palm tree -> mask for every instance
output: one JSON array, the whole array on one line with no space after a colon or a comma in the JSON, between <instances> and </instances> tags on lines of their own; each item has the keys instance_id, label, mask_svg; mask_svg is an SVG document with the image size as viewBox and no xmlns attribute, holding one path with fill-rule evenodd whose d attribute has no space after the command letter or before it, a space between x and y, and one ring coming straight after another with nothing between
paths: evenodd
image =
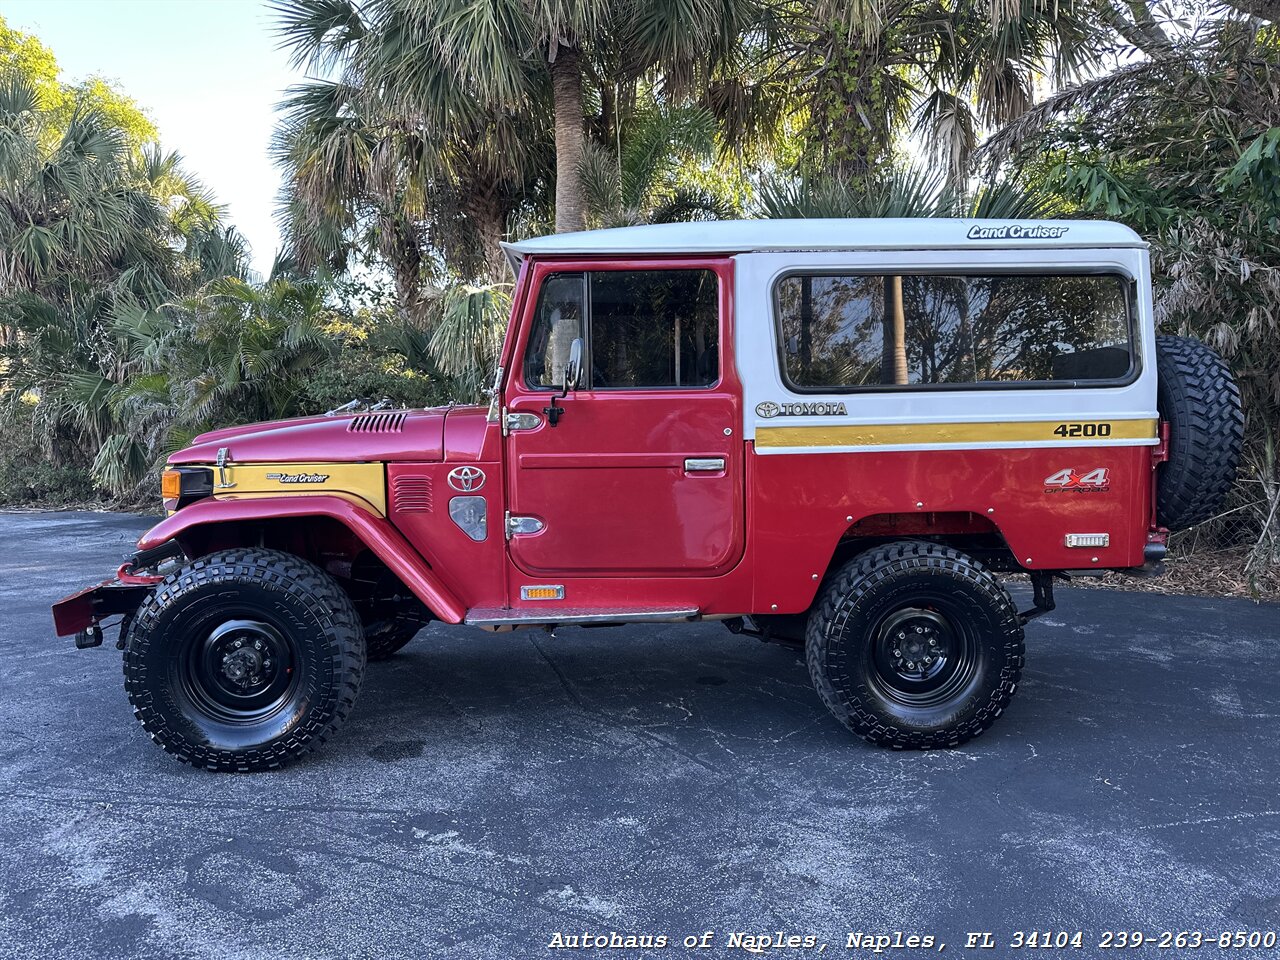
<instances>
[{"instance_id":1,"label":"palm tree","mask_svg":"<svg viewBox=\"0 0 1280 960\"><path fill-rule=\"evenodd\" d=\"M517 208L528 207L550 158L550 130L539 121L543 111L509 111L486 105L450 67L435 59L398 72L389 81L377 75L394 53L416 45L413 22L401 17L368 18L344 0L321 4L325 11L344 10L345 32L314 26L318 5L308 2L280 5L282 33L298 64L337 75L337 80L312 82L292 88L283 106L284 119L276 139L276 154L288 173L282 215L296 260L303 267L324 264L339 273L358 252L375 250L391 270L403 310L423 321L425 285L447 273L465 279L501 279L507 269L498 247Z\"/></svg>"},{"instance_id":2,"label":"palm tree","mask_svg":"<svg viewBox=\"0 0 1280 960\"><path fill-rule=\"evenodd\" d=\"M1034 219L1057 216L1066 209L1060 197L1053 192L1009 179L972 188L954 183L943 172L928 169L887 167L868 177L848 182L786 173L763 178L759 184L753 214L766 219L793 218L901 218L955 217L1006 219Z\"/></svg>"},{"instance_id":3,"label":"palm tree","mask_svg":"<svg viewBox=\"0 0 1280 960\"><path fill-rule=\"evenodd\" d=\"M338 344L325 328L331 312L327 302L328 289L320 283L277 278L260 285L229 277L215 281L177 306L190 323L192 335L179 338L178 355L168 366L180 375L169 384L178 410L177 424L189 426L249 422L312 412L301 407L301 386L306 376L333 357Z\"/></svg>"},{"instance_id":4,"label":"palm tree","mask_svg":"<svg viewBox=\"0 0 1280 960\"><path fill-rule=\"evenodd\" d=\"M755 16L753 0L625 0L611 4L602 0L384 0L370 8L381 23L397 23L382 34L397 41L374 46L364 72L405 109L422 102L417 76L437 62L454 71L459 86L497 111L518 113L535 109L544 99L551 104L555 148L555 229L561 232L583 229L588 211L583 169L586 150L586 91L589 86L601 105L601 134L616 134L623 101L633 97L638 79L654 71L671 94L685 96L710 75L711 67ZM289 0L293 4L329 2L325 0Z\"/></svg>"},{"instance_id":5,"label":"palm tree","mask_svg":"<svg viewBox=\"0 0 1280 960\"><path fill-rule=\"evenodd\" d=\"M180 157L152 147L137 147L114 121L91 107L67 113L44 103L25 78L10 72L0 76L0 360L4 373L0 402L28 413L39 428L50 460L93 463L93 477L103 488L123 493L153 461L161 433L176 415L161 368L172 354L176 325L162 304L206 281L214 270L244 273L243 244L220 221L219 210L205 190L182 170Z\"/></svg>"},{"instance_id":6,"label":"palm tree","mask_svg":"<svg viewBox=\"0 0 1280 960\"><path fill-rule=\"evenodd\" d=\"M872 175L892 161L903 131L911 129L957 181L962 178L982 127L1000 126L1032 105L1035 78L1046 73L1059 82L1082 73L1092 62L1100 30L1089 14L1069 5L1050 5L1038 0L947 2L943 0L788 0L773 6L757 32L745 34L739 57L749 61L751 81L736 88L756 94L716 98L714 103L724 123L736 126L750 125L752 114L775 118L790 113L792 124L803 130L802 169L808 174L844 181Z\"/></svg>"},{"instance_id":7,"label":"palm tree","mask_svg":"<svg viewBox=\"0 0 1280 960\"><path fill-rule=\"evenodd\" d=\"M122 134L94 111L77 112L60 131L51 112L42 109L35 89L18 73L0 76L0 223L0 294L56 288L64 290L74 279L89 287L120 285L143 297L161 292L172 277L172 252L165 242L166 213L144 183L132 176L130 148Z\"/></svg>"},{"instance_id":8,"label":"palm tree","mask_svg":"<svg viewBox=\"0 0 1280 960\"><path fill-rule=\"evenodd\" d=\"M716 123L709 111L699 106L672 107L655 104L643 106L629 117L617 149L589 140L584 157L583 174L591 226L607 227L646 223L699 219L716 219L732 216L735 210L730 201L694 181L689 174L701 166L709 166L717 157L718 147Z\"/></svg>"}]
</instances>

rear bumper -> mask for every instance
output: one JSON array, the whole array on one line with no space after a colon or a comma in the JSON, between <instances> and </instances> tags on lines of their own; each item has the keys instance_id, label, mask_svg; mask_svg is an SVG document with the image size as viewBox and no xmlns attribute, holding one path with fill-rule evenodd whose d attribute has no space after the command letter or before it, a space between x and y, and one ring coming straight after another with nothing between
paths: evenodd
<instances>
[{"instance_id":1,"label":"rear bumper","mask_svg":"<svg viewBox=\"0 0 1280 960\"><path fill-rule=\"evenodd\" d=\"M90 630L106 617L134 612L153 588L153 584L126 583L114 578L96 585L90 586L55 603L52 607L52 611L56 634L60 636L71 636Z\"/></svg>"}]
</instances>

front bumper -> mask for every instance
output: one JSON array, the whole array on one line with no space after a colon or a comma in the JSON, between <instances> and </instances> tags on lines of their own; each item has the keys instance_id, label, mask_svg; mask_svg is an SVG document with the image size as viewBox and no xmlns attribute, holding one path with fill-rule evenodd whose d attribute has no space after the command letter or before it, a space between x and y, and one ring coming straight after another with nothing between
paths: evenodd
<instances>
[{"instance_id":1,"label":"front bumper","mask_svg":"<svg viewBox=\"0 0 1280 960\"><path fill-rule=\"evenodd\" d=\"M134 572L150 568L181 553L179 545L171 539L149 549L140 551L124 561L114 577L79 591L55 603L52 607L56 636L75 636L77 647L98 646L102 641L100 622L107 617L134 613L156 584L164 578L160 575Z\"/></svg>"},{"instance_id":2,"label":"front bumper","mask_svg":"<svg viewBox=\"0 0 1280 960\"><path fill-rule=\"evenodd\" d=\"M109 616L134 613L153 588L152 584L127 583L114 577L99 584L88 587L57 602L51 607L57 636L77 636L77 646L94 646L101 643L100 621Z\"/></svg>"}]
</instances>

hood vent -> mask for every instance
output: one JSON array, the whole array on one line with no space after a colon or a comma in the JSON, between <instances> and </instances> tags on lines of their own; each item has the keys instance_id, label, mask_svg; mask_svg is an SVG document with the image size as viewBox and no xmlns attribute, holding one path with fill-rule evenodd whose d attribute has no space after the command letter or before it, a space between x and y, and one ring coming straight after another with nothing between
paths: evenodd
<instances>
[{"instance_id":1,"label":"hood vent","mask_svg":"<svg viewBox=\"0 0 1280 960\"><path fill-rule=\"evenodd\" d=\"M392 498L394 510L401 513L416 512L430 512L432 508L432 482L430 476L408 475L400 475L392 478Z\"/></svg>"},{"instance_id":2,"label":"hood vent","mask_svg":"<svg viewBox=\"0 0 1280 960\"><path fill-rule=\"evenodd\" d=\"M402 432L406 417L405 412L388 412L361 415L353 418L348 425L348 432L357 433L395 433Z\"/></svg>"}]
</instances>

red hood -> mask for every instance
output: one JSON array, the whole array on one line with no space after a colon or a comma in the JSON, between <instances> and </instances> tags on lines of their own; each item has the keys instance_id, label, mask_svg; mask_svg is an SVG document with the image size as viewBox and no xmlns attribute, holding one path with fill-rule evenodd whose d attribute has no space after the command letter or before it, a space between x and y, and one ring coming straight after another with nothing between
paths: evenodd
<instances>
[{"instance_id":1,"label":"red hood","mask_svg":"<svg viewBox=\"0 0 1280 960\"><path fill-rule=\"evenodd\" d=\"M436 408L423 410L306 417L219 429L196 436L193 444L169 456L169 463L214 463L220 448L227 447L230 459L236 462L413 461L441 461L444 457L444 427L447 415L470 414L473 408Z\"/></svg>"}]
</instances>

